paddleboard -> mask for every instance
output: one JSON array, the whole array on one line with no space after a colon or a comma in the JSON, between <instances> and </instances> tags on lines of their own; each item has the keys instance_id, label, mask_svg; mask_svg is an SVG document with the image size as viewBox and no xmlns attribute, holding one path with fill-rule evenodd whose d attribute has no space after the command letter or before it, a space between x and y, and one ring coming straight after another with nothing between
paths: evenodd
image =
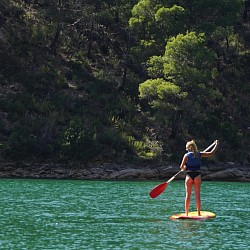
<instances>
[{"instance_id":1,"label":"paddleboard","mask_svg":"<svg viewBox=\"0 0 250 250\"><path fill-rule=\"evenodd\" d=\"M197 211L194 212L189 212L188 216L185 215L185 213L175 214L171 216L170 217L171 220L184 219L202 220L213 218L217 217L215 216L217 215L211 212L205 211L201 211L201 216L199 216L197 215Z\"/></svg>"}]
</instances>

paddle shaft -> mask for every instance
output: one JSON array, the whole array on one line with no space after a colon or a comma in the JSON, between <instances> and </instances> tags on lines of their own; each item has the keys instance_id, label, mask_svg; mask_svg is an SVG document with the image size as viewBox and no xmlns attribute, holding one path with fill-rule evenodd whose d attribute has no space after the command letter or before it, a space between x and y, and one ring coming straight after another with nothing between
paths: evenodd
<instances>
[{"instance_id":1,"label":"paddle shaft","mask_svg":"<svg viewBox=\"0 0 250 250\"><path fill-rule=\"evenodd\" d=\"M216 142L213 143L203 151L201 152L206 152L215 146Z\"/></svg>"},{"instance_id":2,"label":"paddle shaft","mask_svg":"<svg viewBox=\"0 0 250 250\"><path fill-rule=\"evenodd\" d=\"M178 172L165 183L169 183L174 180L176 176L180 174L182 171L181 169L179 172ZM213 143L203 151L201 152L206 152L212 148L213 148L216 143L215 142Z\"/></svg>"}]
</instances>

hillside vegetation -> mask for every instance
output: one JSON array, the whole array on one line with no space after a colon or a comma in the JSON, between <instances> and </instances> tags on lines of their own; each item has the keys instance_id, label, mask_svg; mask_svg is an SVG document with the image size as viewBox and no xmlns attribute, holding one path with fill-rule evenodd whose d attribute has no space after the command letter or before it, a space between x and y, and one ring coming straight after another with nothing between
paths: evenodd
<instances>
[{"instance_id":1,"label":"hillside vegetation","mask_svg":"<svg viewBox=\"0 0 250 250\"><path fill-rule=\"evenodd\" d=\"M138 164L144 161L160 164L180 161L187 140L194 138L202 150L216 139L220 139L220 149L214 160L224 162L233 161L245 164L250 162L250 146L249 142L250 126L249 118L250 110L250 68L250 1L234 0L175 1L171 0L27 0L1 0L0 7L0 159L5 160L35 159L43 161L125 161Z\"/></svg>"}]
</instances>

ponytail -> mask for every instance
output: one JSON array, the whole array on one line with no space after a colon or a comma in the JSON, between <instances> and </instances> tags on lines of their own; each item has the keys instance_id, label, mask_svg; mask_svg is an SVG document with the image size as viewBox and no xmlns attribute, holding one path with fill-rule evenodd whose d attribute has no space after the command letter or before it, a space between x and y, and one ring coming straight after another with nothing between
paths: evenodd
<instances>
[{"instance_id":1,"label":"ponytail","mask_svg":"<svg viewBox=\"0 0 250 250\"><path fill-rule=\"evenodd\" d=\"M190 140L192 141L188 141L186 145L186 148L189 148L190 147L192 152L193 152L195 157L198 157L198 149L196 144L194 140Z\"/></svg>"}]
</instances>

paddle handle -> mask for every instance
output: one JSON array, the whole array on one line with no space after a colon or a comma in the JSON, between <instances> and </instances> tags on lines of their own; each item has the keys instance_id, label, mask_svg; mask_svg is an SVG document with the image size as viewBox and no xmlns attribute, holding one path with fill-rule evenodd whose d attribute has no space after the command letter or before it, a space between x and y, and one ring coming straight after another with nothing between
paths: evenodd
<instances>
[{"instance_id":1,"label":"paddle handle","mask_svg":"<svg viewBox=\"0 0 250 250\"><path fill-rule=\"evenodd\" d=\"M181 169L179 172L178 172L165 183L169 183L174 180L176 176L180 174L182 171ZM213 142L212 144L203 151L201 152L206 152L215 146L216 142Z\"/></svg>"},{"instance_id":2,"label":"paddle handle","mask_svg":"<svg viewBox=\"0 0 250 250\"><path fill-rule=\"evenodd\" d=\"M216 142L213 142L212 144L203 151L201 152L206 152L215 146Z\"/></svg>"}]
</instances>

